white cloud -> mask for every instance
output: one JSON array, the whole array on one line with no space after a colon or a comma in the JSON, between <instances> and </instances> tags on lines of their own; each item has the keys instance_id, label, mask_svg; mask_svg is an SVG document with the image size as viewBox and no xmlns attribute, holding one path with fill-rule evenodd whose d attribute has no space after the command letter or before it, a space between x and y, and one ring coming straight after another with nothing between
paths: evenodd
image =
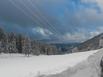
<instances>
[{"instance_id":1,"label":"white cloud","mask_svg":"<svg viewBox=\"0 0 103 77\"><path fill-rule=\"evenodd\" d=\"M98 5L103 9L103 0L94 0L95 2L97 2ZM93 1L93 0L92 0Z\"/></svg>"},{"instance_id":2,"label":"white cloud","mask_svg":"<svg viewBox=\"0 0 103 77\"><path fill-rule=\"evenodd\" d=\"M69 41L74 42L82 42L92 38L95 36L99 35L99 34L103 33L103 25L102 27L98 27L96 30L92 31L88 32L90 31L85 32L87 31L84 31L84 29L79 32L76 32L72 34L71 33L67 33L64 35L63 35L62 39L66 41L67 41L71 42Z\"/></svg>"},{"instance_id":3,"label":"white cloud","mask_svg":"<svg viewBox=\"0 0 103 77\"><path fill-rule=\"evenodd\" d=\"M98 31L93 31L95 32L90 32L90 38L91 38L101 33Z\"/></svg>"},{"instance_id":4,"label":"white cloud","mask_svg":"<svg viewBox=\"0 0 103 77\"><path fill-rule=\"evenodd\" d=\"M87 38L85 33L77 33L79 32L73 34L69 33L66 33L63 37L64 40L68 41L77 42L81 42L86 40Z\"/></svg>"},{"instance_id":5,"label":"white cloud","mask_svg":"<svg viewBox=\"0 0 103 77\"><path fill-rule=\"evenodd\" d=\"M101 6L99 7L103 9L103 0L81 0L82 2L89 3L97 3L98 6Z\"/></svg>"},{"instance_id":6,"label":"white cloud","mask_svg":"<svg viewBox=\"0 0 103 77\"><path fill-rule=\"evenodd\" d=\"M91 35L90 39L91 38L100 34L103 33L103 26L99 27L95 30L97 31L94 31L90 32L90 37Z\"/></svg>"},{"instance_id":7,"label":"white cloud","mask_svg":"<svg viewBox=\"0 0 103 77\"><path fill-rule=\"evenodd\" d=\"M32 30L34 34L35 32L41 34L41 35L46 37L52 35L53 33L47 29L46 29L39 27L35 27L37 28L33 28Z\"/></svg>"}]
</instances>

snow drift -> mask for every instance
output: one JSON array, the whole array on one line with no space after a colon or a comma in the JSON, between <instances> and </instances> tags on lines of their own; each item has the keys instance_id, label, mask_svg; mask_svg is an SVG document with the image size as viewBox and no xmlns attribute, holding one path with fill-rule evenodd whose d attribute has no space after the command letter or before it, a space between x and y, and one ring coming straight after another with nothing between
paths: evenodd
<instances>
[{"instance_id":1,"label":"snow drift","mask_svg":"<svg viewBox=\"0 0 103 77\"><path fill-rule=\"evenodd\" d=\"M71 68L69 68L61 73L52 75L44 76L45 77L101 77L101 70L100 63L103 56L103 49L99 49L97 52L91 55L87 58L88 59L81 62L75 66Z\"/></svg>"},{"instance_id":2,"label":"snow drift","mask_svg":"<svg viewBox=\"0 0 103 77\"><path fill-rule=\"evenodd\" d=\"M83 52L80 52L71 54L63 55L46 56L41 55L43 56L36 56L26 57L22 55L13 54L9 55L11 54L1 54L0 57L0 77L100 77L101 72L100 65L100 61L103 54L102 50L103 50L103 49L102 49L99 50Z\"/></svg>"}]
</instances>

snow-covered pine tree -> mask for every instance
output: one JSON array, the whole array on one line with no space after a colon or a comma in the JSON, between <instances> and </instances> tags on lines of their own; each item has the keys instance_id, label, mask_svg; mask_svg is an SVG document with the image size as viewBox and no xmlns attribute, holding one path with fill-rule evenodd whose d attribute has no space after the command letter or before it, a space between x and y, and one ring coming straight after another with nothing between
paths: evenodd
<instances>
[{"instance_id":1,"label":"snow-covered pine tree","mask_svg":"<svg viewBox=\"0 0 103 77\"><path fill-rule=\"evenodd\" d=\"M0 29L0 53L3 52L3 53L7 52L7 38L8 40L6 32L4 32L4 31L1 27Z\"/></svg>"},{"instance_id":2,"label":"snow-covered pine tree","mask_svg":"<svg viewBox=\"0 0 103 77\"><path fill-rule=\"evenodd\" d=\"M37 40L32 40L34 41L31 41L31 45L32 51L31 51L33 55L40 55L41 54L40 50L40 46L39 42L35 41Z\"/></svg>"},{"instance_id":3,"label":"snow-covered pine tree","mask_svg":"<svg viewBox=\"0 0 103 77\"><path fill-rule=\"evenodd\" d=\"M22 51L26 56L30 56L29 55L31 52L31 41L29 37L25 37L22 41Z\"/></svg>"},{"instance_id":4,"label":"snow-covered pine tree","mask_svg":"<svg viewBox=\"0 0 103 77\"><path fill-rule=\"evenodd\" d=\"M12 32L8 34L8 49L9 53L17 53L18 51L16 47L16 35Z\"/></svg>"},{"instance_id":5,"label":"snow-covered pine tree","mask_svg":"<svg viewBox=\"0 0 103 77\"><path fill-rule=\"evenodd\" d=\"M23 38L24 38L22 34L18 34L16 37L16 47L18 51L18 53L23 53L22 48L22 44Z\"/></svg>"}]
</instances>

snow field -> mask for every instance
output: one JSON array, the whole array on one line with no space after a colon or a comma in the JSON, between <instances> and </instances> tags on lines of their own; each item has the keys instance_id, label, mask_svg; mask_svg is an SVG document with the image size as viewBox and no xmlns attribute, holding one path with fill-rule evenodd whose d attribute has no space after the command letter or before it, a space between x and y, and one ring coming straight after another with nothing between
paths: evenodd
<instances>
[{"instance_id":1,"label":"snow field","mask_svg":"<svg viewBox=\"0 0 103 77\"><path fill-rule=\"evenodd\" d=\"M57 74L62 72L68 69L69 68L76 66L78 64L83 61L87 60L87 58L97 52L99 51L97 50L93 51L81 52L69 54L64 55L60 55L44 56L45 55L35 56L25 57L24 55L16 54L1 54L0 57L0 77L36 77L36 76L44 74L44 75L48 75Z\"/></svg>"}]
</instances>

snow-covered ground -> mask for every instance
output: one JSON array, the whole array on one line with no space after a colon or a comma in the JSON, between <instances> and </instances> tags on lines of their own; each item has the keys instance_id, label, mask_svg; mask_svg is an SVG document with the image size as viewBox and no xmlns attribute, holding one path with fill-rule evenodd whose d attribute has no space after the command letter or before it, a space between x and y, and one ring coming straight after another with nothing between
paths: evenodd
<instances>
[{"instance_id":1,"label":"snow-covered ground","mask_svg":"<svg viewBox=\"0 0 103 77\"><path fill-rule=\"evenodd\" d=\"M77 68L80 68L81 70L80 64L79 67L75 67L76 66L81 63L81 65L83 64L80 62L83 62L84 64L88 63L86 62L90 56L95 54L96 53L100 51L101 50L96 50L94 51L81 52L64 55L60 55L46 56L43 55L39 56L35 56L25 57L24 55L16 54L1 54L0 57L0 77L38 77L40 75L44 75L50 77L71 77L69 76L64 76L62 75L66 73L65 72L69 73L73 73L73 72L69 72L67 71L73 68L75 71L74 67ZM72 77L81 77L78 75L83 75L86 71L88 72L86 73L90 72L86 70L88 70L89 69L85 69L83 73L83 71L79 72L80 74L74 72L75 73L74 76L70 76ZM85 77L87 77L87 76L83 76ZM84 77L82 76L80 76L82 77Z\"/></svg>"}]
</instances>

